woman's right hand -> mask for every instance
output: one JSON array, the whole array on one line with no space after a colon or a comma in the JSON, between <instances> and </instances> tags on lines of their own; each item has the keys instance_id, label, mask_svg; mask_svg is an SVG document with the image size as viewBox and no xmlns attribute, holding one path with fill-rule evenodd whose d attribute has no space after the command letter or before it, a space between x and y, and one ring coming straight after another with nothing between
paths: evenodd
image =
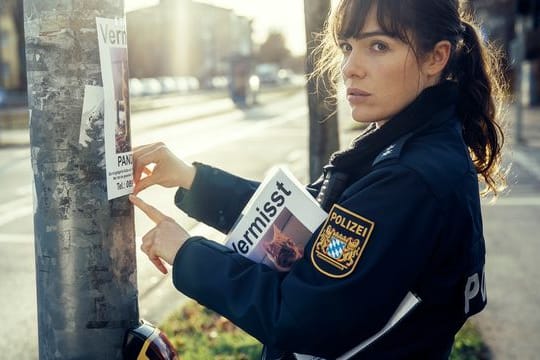
<instances>
[{"instance_id":1,"label":"woman's right hand","mask_svg":"<svg viewBox=\"0 0 540 360\"><path fill-rule=\"evenodd\" d=\"M157 143L139 146L133 149L134 173L134 180L135 184L134 193L135 195L150 186L157 184L166 187L181 187L189 190L194 179L196 170L194 166L185 162L177 157L168 149L164 143ZM152 170L148 166L153 164L155 165Z\"/></svg>"}]
</instances>

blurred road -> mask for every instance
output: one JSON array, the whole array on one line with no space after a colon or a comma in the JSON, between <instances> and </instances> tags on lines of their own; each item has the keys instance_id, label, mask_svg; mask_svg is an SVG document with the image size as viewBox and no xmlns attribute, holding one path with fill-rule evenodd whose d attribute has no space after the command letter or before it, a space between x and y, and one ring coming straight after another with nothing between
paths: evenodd
<instances>
[{"instance_id":1,"label":"blurred road","mask_svg":"<svg viewBox=\"0 0 540 360\"><path fill-rule=\"evenodd\" d=\"M511 134L508 139L512 150L507 152L507 162L513 162L510 177L510 190L494 204L483 203L485 235L488 249L487 266L488 307L484 312L474 318L492 351L494 359L537 359L540 352L540 343L536 339L540 333L540 313L536 308L540 301L540 266L537 259L540 255L540 244L538 240L540 213L540 110L528 109L524 125L525 145L514 144ZM261 102L265 105L242 111L223 99L199 97L191 102L133 114L132 121L133 144L138 145L162 140L176 153L190 161L196 160L220 167L245 177L261 179L269 168L277 163L286 163L301 181L307 182L307 111L304 91L299 91L271 95ZM37 337L31 183L32 179L28 146L0 147L0 255L0 317L3 321L0 332L0 359L36 359ZM161 276L138 250L138 275L141 317L158 323L186 299L173 288L169 276ZM144 192L141 197L175 218L193 233L220 240L223 236L208 228L198 225L175 208L172 199L175 190L153 187ZM343 147L358 133L344 110L340 127ZM153 226L140 212L136 212L136 231L138 239Z\"/></svg>"}]
</instances>

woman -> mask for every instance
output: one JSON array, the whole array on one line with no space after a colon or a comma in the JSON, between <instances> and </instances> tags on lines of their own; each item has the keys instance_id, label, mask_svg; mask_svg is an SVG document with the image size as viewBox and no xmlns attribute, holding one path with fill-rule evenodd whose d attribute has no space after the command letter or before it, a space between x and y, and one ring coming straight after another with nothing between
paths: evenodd
<instances>
[{"instance_id":1,"label":"woman","mask_svg":"<svg viewBox=\"0 0 540 360\"><path fill-rule=\"evenodd\" d=\"M448 359L455 334L468 317L482 310L487 302L483 270L485 253L479 195L478 178L485 184L484 193L496 193L504 187L504 176L500 168L503 135L498 123L501 87L493 56L480 41L475 26L459 14L458 0L342 0L329 18L318 74L338 71L345 85L354 120L371 125L347 150L333 155L320 180L307 187L329 212L329 223L337 228L341 224L330 221L337 214L368 229L353 240L366 244L363 252L342 267L335 266L318 253L325 229L315 232L302 256L287 273L276 272L263 265L254 263L222 246L199 237L192 237L172 220L134 196L131 201L156 221L157 226L144 237L142 249L164 271L160 258L173 265L173 281L179 290L228 318L266 345L264 355L267 359L289 358L292 353L309 354L308 358L415 359ZM135 149L135 194L151 185L178 186L176 205L190 215L224 232L229 230L257 185L203 164L189 165L175 157L161 143ZM375 338L405 299L420 300L381 336ZM152 163L157 164L152 172L145 167ZM338 188L328 190L336 182Z\"/></svg>"}]
</instances>

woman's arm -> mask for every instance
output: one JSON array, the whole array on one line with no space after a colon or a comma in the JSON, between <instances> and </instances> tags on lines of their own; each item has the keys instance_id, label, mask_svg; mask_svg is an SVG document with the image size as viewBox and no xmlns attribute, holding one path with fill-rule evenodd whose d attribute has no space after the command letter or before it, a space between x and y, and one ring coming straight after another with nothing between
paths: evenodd
<instances>
[{"instance_id":1,"label":"woman's arm","mask_svg":"<svg viewBox=\"0 0 540 360\"><path fill-rule=\"evenodd\" d=\"M197 171L190 190L186 190L181 188L177 191L175 198L175 203L177 207L195 219L215 228L227 234L235 223L243 209L259 185L259 182L247 180L224 171L210 166L199 163L193 163Z\"/></svg>"}]
</instances>

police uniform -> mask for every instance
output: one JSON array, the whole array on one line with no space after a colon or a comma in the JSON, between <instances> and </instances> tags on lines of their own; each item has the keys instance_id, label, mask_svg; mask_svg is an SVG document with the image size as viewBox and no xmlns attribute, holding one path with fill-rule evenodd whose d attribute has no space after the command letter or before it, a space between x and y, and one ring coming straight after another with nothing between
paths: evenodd
<instances>
[{"instance_id":1,"label":"police uniform","mask_svg":"<svg viewBox=\"0 0 540 360\"><path fill-rule=\"evenodd\" d=\"M177 289L226 317L266 345L266 358L289 358L292 353L312 355L308 358L401 359L448 359L455 334L469 316L480 311L487 304L483 269L485 255L477 175L462 136L461 123L455 112L458 91L454 84L445 83L426 90L407 108L374 133L366 135L365 139L392 139L383 149L366 158L360 145L347 150L344 156L337 156L325 170L325 175L337 170L348 175L343 187L330 205L327 219L313 235L305 249L303 258L297 261L288 273L276 272L262 264L255 263L224 246L200 237L189 238L177 253L173 266L173 280ZM177 206L191 216L225 233L229 231L259 184L206 165L196 163L197 171L191 190L178 190L175 200ZM307 188L315 196L327 190L323 178ZM413 305L401 312L396 311L405 299L414 299ZM392 124L397 129L392 136L378 132ZM407 122L417 122L410 131L403 127Z\"/></svg>"}]
</instances>

